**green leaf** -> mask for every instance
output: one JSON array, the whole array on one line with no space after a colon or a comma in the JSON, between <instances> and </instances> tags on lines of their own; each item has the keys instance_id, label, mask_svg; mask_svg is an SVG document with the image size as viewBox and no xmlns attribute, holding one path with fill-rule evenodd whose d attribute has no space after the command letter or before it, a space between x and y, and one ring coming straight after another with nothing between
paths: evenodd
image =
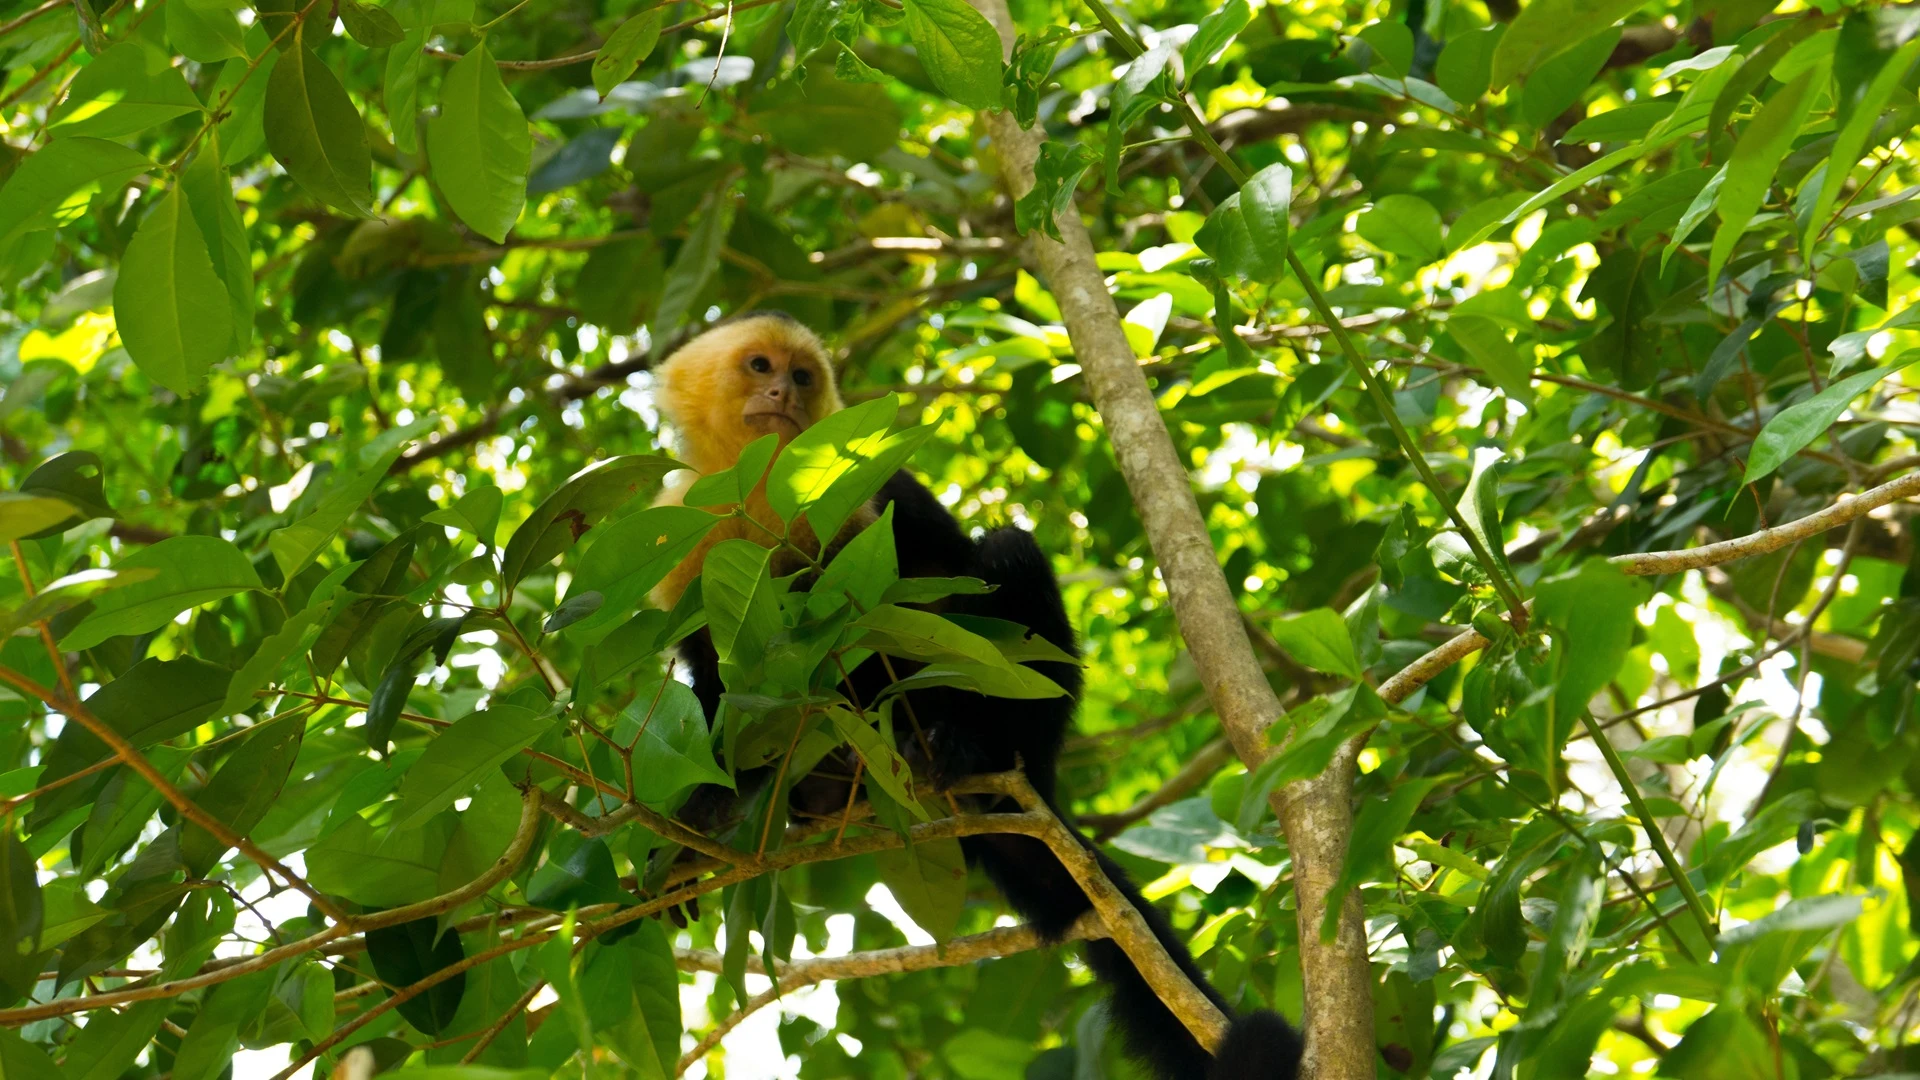
<instances>
[{"instance_id":1,"label":"green leaf","mask_svg":"<svg viewBox=\"0 0 1920 1080\"><path fill-rule=\"evenodd\" d=\"M928 665L892 684L887 690L887 694L900 694L931 687L950 687L987 696L1020 700L1036 700L1064 696L1066 691L1053 681L1025 664L989 664L967 661L945 661Z\"/></svg>"},{"instance_id":2,"label":"green leaf","mask_svg":"<svg viewBox=\"0 0 1920 1080\"><path fill-rule=\"evenodd\" d=\"M990 22L964 0L905 0L906 26L924 68L943 94L969 108L981 110L999 108L1003 72L1001 39Z\"/></svg>"},{"instance_id":3,"label":"green leaf","mask_svg":"<svg viewBox=\"0 0 1920 1080\"><path fill-rule=\"evenodd\" d=\"M472 230L498 243L502 243L520 215L524 203L533 142L524 114L502 79L498 67L482 42L453 66L442 85L440 114L428 122L427 147L433 176L455 212Z\"/></svg>"},{"instance_id":4,"label":"green leaf","mask_svg":"<svg viewBox=\"0 0 1920 1080\"><path fill-rule=\"evenodd\" d=\"M1505 29L1501 24L1456 34L1446 42L1435 64L1435 80L1442 90L1454 101L1469 105L1478 101L1488 91L1491 80L1491 62L1496 45Z\"/></svg>"},{"instance_id":5,"label":"green leaf","mask_svg":"<svg viewBox=\"0 0 1920 1080\"><path fill-rule=\"evenodd\" d=\"M1500 324L1485 316L1455 315L1447 320L1447 332L1492 383L1515 399L1531 406L1535 400L1530 378L1534 366L1507 337Z\"/></svg>"},{"instance_id":6,"label":"green leaf","mask_svg":"<svg viewBox=\"0 0 1920 1080\"><path fill-rule=\"evenodd\" d=\"M268 547L285 581L291 582L316 559L353 514L386 478L403 447L393 446L368 468L354 474L343 476L337 470L325 493L310 514L268 535Z\"/></svg>"},{"instance_id":7,"label":"green leaf","mask_svg":"<svg viewBox=\"0 0 1920 1080\"><path fill-rule=\"evenodd\" d=\"M852 627L868 631L860 641L863 646L893 655L928 661L966 660L989 666L1008 666L1009 662L994 643L940 615L915 609L886 605L871 609L853 622Z\"/></svg>"},{"instance_id":8,"label":"green leaf","mask_svg":"<svg viewBox=\"0 0 1920 1080\"><path fill-rule=\"evenodd\" d=\"M851 601L858 611L870 610L887 601L883 598L889 589L898 583L899 571L893 531L894 504L890 502L878 520L858 533L841 548L808 592L807 605L809 613L817 618L827 618L839 606Z\"/></svg>"},{"instance_id":9,"label":"green leaf","mask_svg":"<svg viewBox=\"0 0 1920 1080\"><path fill-rule=\"evenodd\" d=\"M1559 713L1570 726L1591 698L1614 678L1632 645L1638 606L1645 601L1649 589L1643 579L1626 577L1603 560L1584 561L1576 571L1544 580L1536 588L1535 615L1555 632L1554 651L1560 676L1556 700Z\"/></svg>"},{"instance_id":10,"label":"green leaf","mask_svg":"<svg viewBox=\"0 0 1920 1080\"><path fill-rule=\"evenodd\" d=\"M213 365L226 357L234 341L233 308L224 282L216 272L207 244L179 188L173 189L147 215L126 251L114 292L115 317L123 343L132 359L149 378L183 397L194 392Z\"/></svg>"},{"instance_id":11,"label":"green leaf","mask_svg":"<svg viewBox=\"0 0 1920 1080\"><path fill-rule=\"evenodd\" d=\"M610 850L603 839L596 837L581 843L563 858L551 855L529 880L526 891L529 902L540 907L563 910L571 906L604 903L631 903L633 898L621 888L619 876Z\"/></svg>"},{"instance_id":12,"label":"green leaf","mask_svg":"<svg viewBox=\"0 0 1920 1080\"><path fill-rule=\"evenodd\" d=\"M401 831L419 827L458 799L469 794L481 780L554 726L551 718L518 706L500 704L469 714L438 733L419 760L408 770L398 789L400 804L394 815L394 828Z\"/></svg>"},{"instance_id":13,"label":"green leaf","mask_svg":"<svg viewBox=\"0 0 1920 1080\"><path fill-rule=\"evenodd\" d=\"M424 45L431 32L429 27L410 28L400 43L390 50L387 57L383 83L384 101L392 125L395 148L410 156L419 152L419 78L425 60Z\"/></svg>"},{"instance_id":14,"label":"green leaf","mask_svg":"<svg viewBox=\"0 0 1920 1080\"><path fill-rule=\"evenodd\" d=\"M276 721L265 730L253 732L218 768L193 798L202 808L242 837L250 833L274 806L301 746L304 733L302 721ZM228 850L225 845L197 825L184 822L180 839L181 857L191 875L204 876Z\"/></svg>"},{"instance_id":15,"label":"green leaf","mask_svg":"<svg viewBox=\"0 0 1920 1080\"><path fill-rule=\"evenodd\" d=\"M408 987L464 960L466 956L458 931L441 932L436 918L431 916L368 931L365 935L368 956L376 974L387 986ZM450 1028L467 985L464 971L431 986L424 992L398 1004L397 1009L414 1028L428 1035L437 1035Z\"/></svg>"},{"instance_id":16,"label":"green leaf","mask_svg":"<svg viewBox=\"0 0 1920 1080\"><path fill-rule=\"evenodd\" d=\"M1809 70L1775 93L1748 124L1728 159L1716 206L1721 225L1715 231L1710 254L1707 280L1710 287L1719 281L1720 274L1734 248L1766 198L1777 170L1797 137L1813 103L1817 82L1815 71Z\"/></svg>"},{"instance_id":17,"label":"green leaf","mask_svg":"<svg viewBox=\"0 0 1920 1080\"><path fill-rule=\"evenodd\" d=\"M422 521L454 527L473 535L489 548L495 548L499 520L504 498L502 491L495 485L488 483L471 486L451 508L436 510L424 517Z\"/></svg>"},{"instance_id":18,"label":"green leaf","mask_svg":"<svg viewBox=\"0 0 1920 1080\"><path fill-rule=\"evenodd\" d=\"M1903 45L1866 84L1835 137L1833 149L1821 178L1819 192L1805 220L1804 250L1813 250L1819 236L1827 226L1827 218L1842 188L1858 163L1874 128L1884 117L1887 103L1920 58L1920 37Z\"/></svg>"},{"instance_id":19,"label":"green leaf","mask_svg":"<svg viewBox=\"0 0 1920 1080\"><path fill-rule=\"evenodd\" d=\"M912 428L889 437L886 433L899 412L892 394L826 416L795 437L775 461L766 481L766 496L773 509L790 525L804 514L815 535L824 542L834 536L859 507L867 503L933 431L930 427Z\"/></svg>"},{"instance_id":20,"label":"green leaf","mask_svg":"<svg viewBox=\"0 0 1920 1080\"><path fill-rule=\"evenodd\" d=\"M602 596L601 607L576 621L577 633L592 636L594 632L629 617L637 604L679 564L722 518L717 515L687 506L661 505L636 512L596 531L594 541L578 560L567 598L595 591Z\"/></svg>"},{"instance_id":21,"label":"green leaf","mask_svg":"<svg viewBox=\"0 0 1920 1080\"><path fill-rule=\"evenodd\" d=\"M63 499L17 492L0 492L0 543L35 535L75 517L75 508Z\"/></svg>"},{"instance_id":22,"label":"green leaf","mask_svg":"<svg viewBox=\"0 0 1920 1080\"><path fill-rule=\"evenodd\" d=\"M1361 669L1343 618L1330 608L1320 608L1280 620L1270 625L1270 631L1278 643L1299 662L1313 669L1356 679L1361 675Z\"/></svg>"},{"instance_id":23,"label":"green leaf","mask_svg":"<svg viewBox=\"0 0 1920 1080\"><path fill-rule=\"evenodd\" d=\"M657 484L665 474L683 466L663 455L629 455L601 460L576 473L516 528L502 552L501 579L510 592L526 574L547 565L613 510Z\"/></svg>"},{"instance_id":24,"label":"green leaf","mask_svg":"<svg viewBox=\"0 0 1920 1080\"><path fill-rule=\"evenodd\" d=\"M1202 19L1184 47L1183 58L1189 81L1199 71L1220 59L1236 37L1253 19L1253 10L1250 0L1225 0Z\"/></svg>"},{"instance_id":25,"label":"green leaf","mask_svg":"<svg viewBox=\"0 0 1920 1080\"><path fill-rule=\"evenodd\" d=\"M958 924L966 899L966 867L959 840L946 838L912 844L900 849L883 850L875 854L881 878L902 908L924 930L938 941L949 940Z\"/></svg>"},{"instance_id":26,"label":"green leaf","mask_svg":"<svg viewBox=\"0 0 1920 1080\"><path fill-rule=\"evenodd\" d=\"M1430 792L1446 778L1440 775L1408 779L1395 786L1388 798L1367 800L1357 814L1341 873L1328 893L1329 903L1320 929L1322 942L1332 942L1340 919L1339 908L1348 891L1369 880L1392 876L1392 849L1394 840L1406 832L1409 821Z\"/></svg>"},{"instance_id":27,"label":"green leaf","mask_svg":"<svg viewBox=\"0 0 1920 1080\"><path fill-rule=\"evenodd\" d=\"M674 953L662 920L642 920L635 933L622 942L626 955L624 959L638 1013L623 1026L627 1039L638 1057L652 1051L652 1060L634 1063L643 1078L653 1071L648 1065L656 1066L658 1080L665 1080L673 1075L679 1056L683 1026Z\"/></svg>"},{"instance_id":28,"label":"green leaf","mask_svg":"<svg viewBox=\"0 0 1920 1080\"><path fill-rule=\"evenodd\" d=\"M256 701L255 692L264 688L274 681L288 660L297 653L304 653L318 635L320 620L332 614L332 607L322 604L310 607L289 617L276 632L268 636L236 672L222 707L223 714L230 715L245 712Z\"/></svg>"},{"instance_id":29,"label":"green leaf","mask_svg":"<svg viewBox=\"0 0 1920 1080\"><path fill-rule=\"evenodd\" d=\"M154 569L154 576L105 593L95 600L92 611L60 639L66 650L86 650L114 636L145 633L164 626L181 612L239 592L262 588L258 576L246 556L230 542L217 537L186 535L169 538L117 561L115 569Z\"/></svg>"},{"instance_id":30,"label":"green leaf","mask_svg":"<svg viewBox=\"0 0 1920 1080\"><path fill-rule=\"evenodd\" d=\"M1367 45L1372 54L1371 63L1367 68L1368 73L1396 79L1406 79L1412 66L1415 45L1412 31L1397 18L1373 23L1361 29L1356 37Z\"/></svg>"},{"instance_id":31,"label":"green leaf","mask_svg":"<svg viewBox=\"0 0 1920 1080\"><path fill-rule=\"evenodd\" d=\"M1275 254L1269 257L1281 258L1289 246L1291 188L1292 180L1291 168L1284 164L1274 164L1263 169L1248 179L1239 192L1241 213L1250 241L1259 249Z\"/></svg>"},{"instance_id":32,"label":"green leaf","mask_svg":"<svg viewBox=\"0 0 1920 1080\"><path fill-rule=\"evenodd\" d=\"M1034 170L1036 183L1015 202L1015 228L1022 236L1037 229L1057 241L1062 240L1057 221L1065 216L1076 213L1075 192L1087 170L1100 160L1099 155L1083 144L1077 142L1065 144L1049 141L1042 144Z\"/></svg>"},{"instance_id":33,"label":"green leaf","mask_svg":"<svg viewBox=\"0 0 1920 1080\"><path fill-rule=\"evenodd\" d=\"M12 1029L0 1029L0 1074L11 1080L61 1080L63 1073L39 1046L28 1042Z\"/></svg>"},{"instance_id":34,"label":"green leaf","mask_svg":"<svg viewBox=\"0 0 1920 1080\"><path fill-rule=\"evenodd\" d=\"M139 41L121 41L93 60L76 75L65 97L48 115L49 126L59 135L79 135L110 139L123 138L188 113L201 111L202 104L166 54Z\"/></svg>"},{"instance_id":35,"label":"green leaf","mask_svg":"<svg viewBox=\"0 0 1920 1080\"><path fill-rule=\"evenodd\" d=\"M86 209L83 201L75 205L74 197L96 185L108 189L156 167L145 156L112 142L93 138L70 137L57 140L22 160L0 190L0 252L28 231L51 228Z\"/></svg>"},{"instance_id":36,"label":"green leaf","mask_svg":"<svg viewBox=\"0 0 1920 1080\"><path fill-rule=\"evenodd\" d=\"M810 69L804 85L796 81L782 82L756 98L752 119L781 147L803 155L818 156L837 153L858 161L873 161L895 145L900 135L901 112L883 86L850 82L814 68Z\"/></svg>"},{"instance_id":37,"label":"green leaf","mask_svg":"<svg viewBox=\"0 0 1920 1080\"><path fill-rule=\"evenodd\" d=\"M430 898L439 892L440 868L457 825L457 818L451 813L437 816L420 829L379 831L357 814L349 814L338 828L305 853L309 881L322 891L373 907L394 907Z\"/></svg>"},{"instance_id":38,"label":"green leaf","mask_svg":"<svg viewBox=\"0 0 1920 1080\"><path fill-rule=\"evenodd\" d=\"M347 92L330 68L302 43L280 55L268 82L265 100L265 124L268 145L274 157L310 196L353 217L372 217L371 151L363 121Z\"/></svg>"},{"instance_id":39,"label":"green leaf","mask_svg":"<svg viewBox=\"0 0 1920 1080\"><path fill-rule=\"evenodd\" d=\"M182 175L180 188L205 247L214 272L224 285L230 308L231 339L226 347L228 355L241 355L251 346L254 312L254 276L246 229L233 195L230 176L221 159L218 129L208 134L202 149Z\"/></svg>"},{"instance_id":40,"label":"green leaf","mask_svg":"<svg viewBox=\"0 0 1920 1080\"><path fill-rule=\"evenodd\" d=\"M34 469L20 484L20 493L63 500L75 509L73 519L26 538L30 539L52 536L88 519L115 516L113 508L107 503L104 492L104 474L100 457L91 451L73 450L53 456Z\"/></svg>"},{"instance_id":41,"label":"green leaf","mask_svg":"<svg viewBox=\"0 0 1920 1080\"><path fill-rule=\"evenodd\" d=\"M726 235L731 224L732 198L723 190L715 193L714 203L698 214L686 241L681 247L667 273L657 311L650 325L659 327L662 333L677 329L684 321L718 269Z\"/></svg>"},{"instance_id":42,"label":"green leaf","mask_svg":"<svg viewBox=\"0 0 1920 1080\"><path fill-rule=\"evenodd\" d=\"M770 550L745 539L730 539L715 545L707 552L701 577L708 611L710 633L716 652L722 661L732 661L736 654L743 656L755 655L781 626L780 608L769 572Z\"/></svg>"},{"instance_id":43,"label":"green leaf","mask_svg":"<svg viewBox=\"0 0 1920 1080\"><path fill-rule=\"evenodd\" d=\"M381 48L400 44L407 33L393 14L373 4L364 4L354 0L342 0L338 12L339 17L350 35L361 44L369 48Z\"/></svg>"},{"instance_id":44,"label":"green leaf","mask_svg":"<svg viewBox=\"0 0 1920 1080\"><path fill-rule=\"evenodd\" d=\"M602 101L614 87L628 79L642 62L651 54L660 39L664 6L655 7L626 19L607 39L601 47L591 65L592 82Z\"/></svg>"},{"instance_id":45,"label":"green leaf","mask_svg":"<svg viewBox=\"0 0 1920 1080\"><path fill-rule=\"evenodd\" d=\"M845 708L834 706L825 710L834 729L859 755L866 766L865 774L870 783L877 784L882 791L919 820L930 820L930 815L914 795L911 769L888 741L884 733L865 718Z\"/></svg>"},{"instance_id":46,"label":"green leaf","mask_svg":"<svg viewBox=\"0 0 1920 1080\"><path fill-rule=\"evenodd\" d=\"M1535 0L1525 6L1508 27L1494 48L1491 60L1490 87L1498 90L1538 69L1542 64L1606 29L1643 6L1645 0Z\"/></svg>"},{"instance_id":47,"label":"green leaf","mask_svg":"<svg viewBox=\"0 0 1920 1080\"><path fill-rule=\"evenodd\" d=\"M1241 833L1252 834L1268 810L1268 798L1274 789L1322 774L1342 745L1378 724L1387 714L1386 705L1370 687L1361 683L1312 699L1292 709L1280 720L1285 739L1283 746L1252 773L1243 789L1235 822Z\"/></svg>"},{"instance_id":48,"label":"green leaf","mask_svg":"<svg viewBox=\"0 0 1920 1080\"><path fill-rule=\"evenodd\" d=\"M733 779L718 767L714 759L708 725L699 701L690 688L677 680L661 678L636 686L632 702L621 715L614 737L618 742L632 747L637 799L649 805L664 805L678 793L697 783L713 783L733 787Z\"/></svg>"},{"instance_id":49,"label":"green leaf","mask_svg":"<svg viewBox=\"0 0 1920 1080\"><path fill-rule=\"evenodd\" d=\"M10 637L21 628L48 619L83 603L104 592L150 579L159 573L155 569L122 569L85 570L54 580L46 585L30 600L11 610L0 610L0 640ZM0 493L0 542L5 541L7 506L14 493Z\"/></svg>"},{"instance_id":50,"label":"green leaf","mask_svg":"<svg viewBox=\"0 0 1920 1080\"><path fill-rule=\"evenodd\" d=\"M279 972L269 968L214 986L181 1042L173 1063L172 1076L178 1080L210 1080L229 1070L239 1045L242 1029L251 1025L270 1003Z\"/></svg>"},{"instance_id":51,"label":"green leaf","mask_svg":"<svg viewBox=\"0 0 1920 1080\"><path fill-rule=\"evenodd\" d=\"M1437 210L1423 199L1410 195L1387 195L1357 217L1356 230L1358 235L1380 249L1424 263L1438 259L1445 251L1441 218Z\"/></svg>"},{"instance_id":52,"label":"green leaf","mask_svg":"<svg viewBox=\"0 0 1920 1080\"><path fill-rule=\"evenodd\" d=\"M146 1050L174 1004L169 998L138 1003L118 1014L108 1011L90 1021L88 1038L75 1041L62 1065L61 1075L69 1080L119 1080L123 1073L134 1066L136 1059Z\"/></svg>"},{"instance_id":53,"label":"green leaf","mask_svg":"<svg viewBox=\"0 0 1920 1080\"><path fill-rule=\"evenodd\" d=\"M768 434L754 440L743 448L731 468L702 476L684 491L682 501L686 506L727 508L743 504L751 492L766 478L768 469L778 449L779 437L775 434Z\"/></svg>"},{"instance_id":54,"label":"green leaf","mask_svg":"<svg viewBox=\"0 0 1920 1080\"><path fill-rule=\"evenodd\" d=\"M187 58L203 64L217 63L223 60L246 56L245 33L232 9L219 0L185 0L178 4L169 4L164 11L167 39Z\"/></svg>"},{"instance_id":55,"label":"green leaf","mask_svg":"<svg viewBox=\"0 0 1920 1080\"><path fill-rule=\"evenodd\" d=\"M860 5L849 0L798 0L787 28L787 35L793 46L796 64L803 64L832 38L834 31L844 23L852 23L856 30L860 22Z\"/></svg>"},{"instance_id":56,"label":"green leaf","mask_svg":"<svg viewBox=\"0 0 1920 1080\"><path fill-rule=\"evenodd\" d=\"M0 948L13 955L31 954L40 951L45 910L34 857L9 826L0 836ZM29 978L29 984L37 980Z\"/></svg>"},{"instance_id":57,"label":"green leaf","mask_svg":"<svg viewBox=\"0 0 1920 1080\"><path fill-rule=\"evenodd\" d=\"M1888 365L1858 373L1833 383L1810 398L1781 410L1768 420L1755 440L1747 462L1743 483L1750 484L1770 474L1829 429L1854 399L1889 376L1920 361L1920 350L1910 350Z\"/></svg>"}]
</instances>

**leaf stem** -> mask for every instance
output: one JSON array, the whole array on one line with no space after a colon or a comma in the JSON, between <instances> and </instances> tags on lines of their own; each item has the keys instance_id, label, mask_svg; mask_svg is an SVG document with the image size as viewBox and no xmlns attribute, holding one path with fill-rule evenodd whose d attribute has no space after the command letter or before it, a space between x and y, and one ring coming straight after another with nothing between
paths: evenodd
<instances>
[{"instance_id":1,"label":"leaf stem","mask_svg":"<svg viewBox=\"0 0 1920 1080\"><path fill-rule=\"evenodd\" d=\"M1297 253L1289 246L1287 252L1288 266L1301 283L1316 314L1329 327L1343 355L1361 379L1376 408L1429 491L1443 507L1510 612L1510 622L1517 631L1524 631L1530 618L1517 588L1501 571L1499 564L1464 518L1457 505L1440 482L1392 406L1383 384L1369 367ZM1182 94L1175 103L1182 113L1192 136L1237 187L1244 187L1250 175L1220 146L1193 105ZM1124 27L1103 0L1085 0L1099 21L1129 57L1139 57L1145 50L1139 41Z\"/></svg>"},{"instance_id":2,"label":"leaf stem","mask_svg":"<svg viewBox=\"0 0 1920 1080\"><path fill-rule=\"evenodd\" d=\"M1688 906L1709 944L1716 940L1717 934L1712 917L1644 800L1618 752L1593 718L1590 710L1581 709L1581 719L1591 737L1600 750L1611 772L1624 791L1650 842Z\"/></svg>"}]
</instances>

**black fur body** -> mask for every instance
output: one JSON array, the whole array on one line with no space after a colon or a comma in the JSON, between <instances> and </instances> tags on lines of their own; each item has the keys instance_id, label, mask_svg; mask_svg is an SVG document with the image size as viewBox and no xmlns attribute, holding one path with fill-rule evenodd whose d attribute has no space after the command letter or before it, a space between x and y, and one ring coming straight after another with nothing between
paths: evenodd
<instances>
[{"instance_id":1,"label":"black fur body","mask_svg":"<svg viewBox=\"0 0 1920 1080\"><path fill-rule=\"evenodd\" d=\"M945 601L943 610L1016 622L1071 655L1079 651L1049 560L1027 532L1007 526L972 539L927 488L903 470L891 478L878 497L878 510L891 503L900 577L975 576L999 588L984 595L956 595ZM945 687L915 691L909 700L932 752L926 767L939 787L973 775L1022 767L1035 790L1060 814L1056 793L1057 758L1073 717L1082 683L1080 669L1072 665L1036 661L1030 665L1068 691L1067 697L1035 700L988 699L978 694ZM1264 1010L1236 1018L1219 1059L1207 1053L1157 996L1116 943L1105 938L1087 943L1087 962L1111 991L1111 1014L1126 1047L1165 1080L1296 1080L1301 1052L1300 1036L1278 1015ZM1092 903L1042 841L1009 833L962 837L966 859L986 872L1012 908L1049 940L1057 943ZM1144 919L1181 970L1230 1018L1234 1012L1202 974L1165 915L1141 897L1122 869L1088 843L1103 870ZM703 633L682 643L681 656L691 667L695 690L711 722L723 690L713 649ZM876 660L853 671L848 688L857 700L867 701L892 680ZM1017 811L1006 801L981 810Z\"/></svg>"}]
</instances>

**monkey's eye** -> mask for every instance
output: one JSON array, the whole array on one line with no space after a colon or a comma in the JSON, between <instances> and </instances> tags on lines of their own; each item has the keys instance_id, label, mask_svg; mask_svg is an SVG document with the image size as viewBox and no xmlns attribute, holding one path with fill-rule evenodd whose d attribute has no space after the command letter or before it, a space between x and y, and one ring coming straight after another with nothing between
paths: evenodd
<instances>
[{"instance_id":1,"label":"monkey's eye","mask_svg":"<svg viewBox=\"0 0 1920 1080\"><path fill-rule=\"evenodd\" d=\"M755 355L749 359L749 366L754 372L763 373L770 372L772 366L769 358L763 355Z\"/></svg>"},{"instance_id":2,"label":"monkey's eye","mask_svg":"<svg viewBox=\"0 0 1920 1080\"><path fill-rule=\"evenodd\" d=\"M793 370L792 379L795 385L799 387L808 387L812 385L813 381L813 375L809 370L802 368Z\"/></svg>"}]
</instances>

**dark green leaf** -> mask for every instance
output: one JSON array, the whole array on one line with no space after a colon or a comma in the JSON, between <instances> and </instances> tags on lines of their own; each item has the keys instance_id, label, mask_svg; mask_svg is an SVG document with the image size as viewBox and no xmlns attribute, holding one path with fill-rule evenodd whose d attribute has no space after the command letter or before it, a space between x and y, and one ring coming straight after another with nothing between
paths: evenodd
<instances>
[{"instance_id":1,"label":"dark green leaf","mask_svg":"<svg viewBox=\"0 0 1920 1080\"><path fill-rule=\"evenodd\" d=\"M275 158L310 196L353 217L372 216L371 153L364 122L344 87L328 66L303 44L282 53L271 74L265 96L265 122L268 144Z\"/></svg>"},{"instance_id":2,"label":"dark green leaf","mask_svg":"<svg viewBox=\"0 0 1920 1080\"><path fill-rule=\"evenodd\" d=\"M365 932L368 956L378 977L389 986L408 987L465 959L466 954L457 931L440 932L436 918L428 917ZM466 976L463 971L443 980L396 1006L401 1015L418 1030L427 1035L438 1035L451 1024L465 990Z\"/></svg>"}]
</instances>

